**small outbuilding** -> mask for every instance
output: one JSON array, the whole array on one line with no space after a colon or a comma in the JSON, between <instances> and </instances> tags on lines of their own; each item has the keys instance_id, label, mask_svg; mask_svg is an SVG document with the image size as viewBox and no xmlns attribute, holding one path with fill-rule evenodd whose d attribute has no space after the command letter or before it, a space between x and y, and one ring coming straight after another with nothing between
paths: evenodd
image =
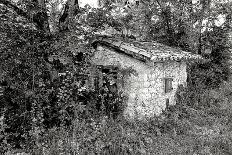
<instances>
[{"instance_id":1,"label":"small outbuilding","mask_svg":"<svg viewBox=\"0 0 232 155\"><path fill-rule=\"evenodd\" d=\"M111 77L111 85L119 91L124 92L128 98L126 104L126 108L123 116L131 118L137 117L142 118L147 117L151 117L155 115L160 115L167 105L175 105L175 94L178 87L180 85L186 86L187 76L187 62L202 59L201 56L187 52L155 42L145 42L128 40L126 41L120 38L100 36L92 42L95 50L94 54L91 60L98 70L99 75L98 79L104 79L105 74ZM102 88L102 82L98 83L98 88Z\"/></svg>"}]
</instances>

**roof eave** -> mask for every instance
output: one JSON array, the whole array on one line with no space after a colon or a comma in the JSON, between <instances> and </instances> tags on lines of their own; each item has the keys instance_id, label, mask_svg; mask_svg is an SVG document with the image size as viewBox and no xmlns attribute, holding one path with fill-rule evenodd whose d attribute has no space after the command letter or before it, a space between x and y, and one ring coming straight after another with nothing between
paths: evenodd
<instances>
[{"instance_id":1,"label":"roof eave","mask_svg":"<svg viewBox=\"0 0 232 155\"><path fill-rule=\"evenodd\" d=\"M205 61L204 60L201 56L194 54L190 54L190 53L184 56L178 57L179 56L174 56L160 57L152 56L144 51L143 49L138 49L138 47L132 46L130 47L134 50L128 50L127 48L128 46L122 41L115 41L108 39L107 38L107 37L102 36L98 36L91 41L92 45L96 45L95 46L98 44L105 45L103 46L109 47L116 50L121 53L124 53L131 56L144 62L150 62L148 61L155 62L175 61L178 62L180 61L190 62L192 63Z\"/></svg>"}]
</instances>

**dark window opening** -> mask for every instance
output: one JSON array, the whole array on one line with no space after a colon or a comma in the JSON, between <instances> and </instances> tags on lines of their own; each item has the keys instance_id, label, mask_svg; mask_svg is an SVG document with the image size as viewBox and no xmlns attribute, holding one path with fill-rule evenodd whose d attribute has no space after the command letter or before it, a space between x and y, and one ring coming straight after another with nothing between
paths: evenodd
<instances>
[{"instance_id":1,"label":"dark window opening","mask_svg":"<svg viewBox=\"0 0 232 155\"><path fill-rule=\"evenodd\" d=\"M168 108L170 106L169 99L168 97L166 100L166 108Z\"/></svg>"},{"instance_id":2,"label":"dark window opening","mask_svg":"<svg viewBox=\"0 0 232 155\"><path fill-rule=\"evenodd\" d=\"M95 78L94 79L94 88L95 90L106 89L110 92L108 93L116 93L117 91L117 82L118 72L118 68L113 66L98 66L97 69L98 67L98 72Z\"/></svg>"},{"instance_id":3,"label":"dark window opening","mask_svg":"<svg viewBox=\"0 0 232 155\"><path fill-rule=\"evenodd\" d=\"M102 73L104 73L108 74L110 71L110 69L108 68L103 68L102 71Z\"/></svg>"},{"instance_id":4,"label":"dark window opening","mask_svg":"<svg viewBox=\"0 0 232 155\"><path fill-rule=\"evenodd\" d=\"M136 1L136 5L138 6L139 5L139 1Z\"/></svg>"},{"instance_id":5,"label":"dark window opening","mask_svg":"<svg viewBox=\"0 0 232 155\"><path fill-rule=\"evenodd\" d=\"M108 89L109 93L116 94L117 92L117 81L118 69L119 68L110 66L108 67L103 67L102 71L103 79L103 87L106 87Z\"/></svg>"},{"instance_id":6,"label":"dark window opening","mask_svg":"<svg viewBox=\"0 0 232 155\"><path fill-rule=\"evenodd\" d=\"M74 63L79 63L83 61L84 61L84 54L81 52L77 54L74 58Z\"/></svg>"},{"instance_id":7,"label":"dark window opening","mask_svg":"<svg viewBox=\"0 0 232 155\"><path fill-rule=\"evenodd\" d=\"M166 78L164 79L165 85L165 93L168 93L172 91L173 89L172 85L173 79L171 78Z\"/></svg>"}]
</instances>

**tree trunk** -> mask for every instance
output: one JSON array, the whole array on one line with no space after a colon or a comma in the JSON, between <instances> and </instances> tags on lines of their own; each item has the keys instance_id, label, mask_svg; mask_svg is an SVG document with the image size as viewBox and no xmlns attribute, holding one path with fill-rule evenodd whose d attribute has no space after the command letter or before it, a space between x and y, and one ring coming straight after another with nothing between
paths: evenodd
<instances>
[{"instance_id":1,"label":"tree trunk","mask_svg":"<svg viewBox=\"0 0 232 155\"><path fill-rule=\"evenodd\" d=\"M68 0L65 5L64 11L59 20L59 27L60 31L70 30L69 29L68 27L70 23L74 16L75 16L80 12L78 0Z\"/></svg>"}]
</instances>

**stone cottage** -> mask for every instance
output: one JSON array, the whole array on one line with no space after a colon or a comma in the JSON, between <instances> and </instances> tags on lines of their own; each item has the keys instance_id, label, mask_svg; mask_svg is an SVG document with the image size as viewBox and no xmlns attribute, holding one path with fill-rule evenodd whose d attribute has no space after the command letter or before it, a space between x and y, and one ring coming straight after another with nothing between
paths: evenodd
<instances>
[{"instance_id":1,"label":"stone cottage","mask_svg":"<svg viewBox=\"0 0 232 155\"><path fill-rule=\"evenodd\" d=\"M140 118L147 117L151 117L155 115L160 115L167 105L175 105L175 95L178 85L186 86L187 74L186 68L187 66L187 62L194 60L200 60L201 58L199 55L193 54L155 42L141 42L128 40L124 41L120 38L116 38L100 36L94 40L92 44L95 50L94 54L92 58L92 62L98 69L98 71L102 73L100 79L104 77L104 74L110 74L116 79L117 89L124 92L128 96L127 105L123 115L126 117L133 118L136 116ZM133 74L128 74L128 76L119 75L121 69L126 72L133 71ZM123 83L117 82L123 79Z\"/></svg>"}]
</instances>

